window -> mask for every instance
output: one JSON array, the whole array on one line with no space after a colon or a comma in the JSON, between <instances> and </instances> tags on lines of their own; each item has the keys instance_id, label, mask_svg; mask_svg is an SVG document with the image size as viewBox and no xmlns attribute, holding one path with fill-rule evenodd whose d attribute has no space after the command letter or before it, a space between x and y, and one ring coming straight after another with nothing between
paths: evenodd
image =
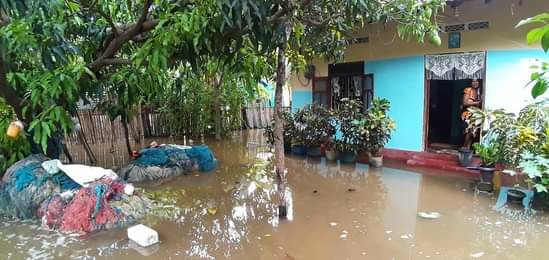
<instances>
[{"instance_id":1,"label":"window","mask_svg":"<svg viewBox=\"0 0 549 260\"><path fill-rule=\"evenodd\" d=\"M313 83L313 103L320 105L327 106L325 107L330 107L330 95L328 82L328 78L327 77L324 77L320 78L314 78Z\"/></svg>"},{"instance_id":2,"label":"window","mask_svg":"<svg viewBox=\"0 0 549 260\"><path fill-rule=\"evenodd\" d=\"M313 81L313 103L331 108L338 108L343 98L350 98L359 100L362 102L364 111L370 107L374 96L374 83L373 74L369 74L365 75L353 75L316 78Z\"/></svg>"}]
</instances>

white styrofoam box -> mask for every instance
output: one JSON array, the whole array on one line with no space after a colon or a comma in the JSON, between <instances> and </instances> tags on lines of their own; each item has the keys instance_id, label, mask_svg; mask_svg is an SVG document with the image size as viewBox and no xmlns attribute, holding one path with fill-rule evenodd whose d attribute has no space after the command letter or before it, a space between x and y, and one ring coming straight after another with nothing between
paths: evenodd
<instances>
[{"instance_id":1,"label":"white styrofoam box","mask_svg":"<svg viewBox=\"0 0 549 260\"><path fill-rule=\"evenodd\" d=\"M137 243L131 240L130 240L128 244L128 247L134 250L143 256L147 257L152 255L158 252L160 248L159 244L156 244L146 247L139 246Z\"/></svg>"},{"instance_id":2,"label":"white styrofoam box","mask_svg":"<svg viewBox=\"0 0 549 260\"><path fill-rule=\"evenodd\" d=\"M159 241L157 232L149 227L148 227L144 225L140 224L131 227L127 229L128 238L136 243L140 246L143 247L147 247L154 244L158 243Z\"/></svg>"}]
</instances>

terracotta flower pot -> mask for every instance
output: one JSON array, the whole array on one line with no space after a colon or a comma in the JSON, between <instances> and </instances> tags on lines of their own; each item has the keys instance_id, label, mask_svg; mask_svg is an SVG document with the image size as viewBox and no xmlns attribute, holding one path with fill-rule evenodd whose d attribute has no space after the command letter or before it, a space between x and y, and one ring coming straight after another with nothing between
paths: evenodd
<instances>
[{"instance_id":1,"label":"terracotta flower pot","mask_svg":"<svg viewBox=\"0 0 549 260\"><path fill-rule=\"evenodd\" d=\"M357 162L360 163L369 164L369 157L370 157L368 152L366 151L359 151L357 155Z\"/></svg>"}]
</instances>

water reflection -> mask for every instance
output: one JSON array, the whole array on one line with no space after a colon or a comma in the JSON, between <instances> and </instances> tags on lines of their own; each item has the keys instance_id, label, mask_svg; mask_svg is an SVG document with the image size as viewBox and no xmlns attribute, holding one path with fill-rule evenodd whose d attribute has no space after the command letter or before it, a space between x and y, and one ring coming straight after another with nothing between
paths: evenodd
<instances>
[{"instance_id":1,"label":"water reflection","mask_svg":"<svg viewBox=\"0 0 549 260\"><path fill-rule=\"evenodd\" d=\"M317 158L300 158L289 156L286 161L289 183L287 190L289 221L280 221L277 216L276 189L272 171L272 154L266 146L260 131L246 131L233 136L221 142L208 142L221 164L215 173L181 176L158 183L140 185L147 192L167 195L163 203L178 209L162 218L154 217L143 220L159 232L161 244L144 252L127 241L125 230L108 231L81 238L40 229L37 222L19 222L4 220L0 225L0 250L9 258L17 259L32 258L66 258L89 259L110 257L120 259L152 258L157 259L203 258L264 259L465 259L473 257L489 259L549 259L549 254L544 246L549 237L549 220L545 212L537 212L534 216L522 214L521 208L510 205L503 214L494 211L495 198L474 192L471 181L417 174L403 169L371 168L364 164L348 165ZM436 211L442 215L439 219L429 220L416 217L419 211Z\"/></svg>"}]
</instances>

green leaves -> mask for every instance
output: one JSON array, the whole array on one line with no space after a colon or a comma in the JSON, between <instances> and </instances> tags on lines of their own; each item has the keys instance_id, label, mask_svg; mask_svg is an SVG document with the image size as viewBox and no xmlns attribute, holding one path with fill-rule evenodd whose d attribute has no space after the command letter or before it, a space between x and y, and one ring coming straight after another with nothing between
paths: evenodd
<instances>
[{"instance_id":1,"label":"green leaves","mask_svg":"<svg viewBox=\"0 0 549 260\"><path fill-rule=\"evenodd\" d=\"M543 13L521 21L516 25L516 28L527 25L534 24L542 24L541 26L533 29L528 32L527 36L527 40L528 44L533 44L540 43L544 51L547 52L549 51L549 13Z\"/></svg>"},{"instance_id":2,"label":"green leaves","mask_svg":"<svg viewBox=\"0 0 549 260\"><path fill-rule=\"evenodd\" d=\"M544 80L538 80L534 85L532 88L531 93L531 94L534 99L540 96L541 96L547 91L548 87L548 82Z\"/></svg>"},{"instance_id":3,"label":"green leaves","mask_svg":"<svg viewBox=\"0 0 549 260\"><path fill-rule=\"evenodd\" d=\"M516 27L520 27L525 25L534 24L542 24L542 26L533 29L528 32L527 36L527 40L528 44L535 44L540 43L543 50L547 53L549 50L549 13L543 13L533 17L523 20L516 25ZM549 84L547 77L545 76L547 72L549 72L548 64L544 62L541 66L536 66L532 69L537 69L540 71L534 71L531 76L531 81L528 85L532 85L531 96L535 99L543 95L547 91Z\"/></svg>"},{"instance_id":4,"label":"green leaves","mask_svg":"<svg viewBox=\"0 0 549 260\"><path fill-rule=\"evenodd\" d=\"M527 40L528 44L532 44L541 42L542 38L549 32L549 25L545 25L545 26L538 28L532 29L527 35ZM546 49L546 45L542 48Z\"/></svg>"},{"instance_id":5,"label":"green leaves","mask_svg":"<svg viewBox=\"0 0 549 260\"><path fill-rule=\"evenodd\" d=\"M533 17L528 18L520 21L515 27L516 28L529 24L536 23L545 23L548 19L549 21L549 13L541 13L543 14L539 14Z\"/></svg>"}]
</instances>

